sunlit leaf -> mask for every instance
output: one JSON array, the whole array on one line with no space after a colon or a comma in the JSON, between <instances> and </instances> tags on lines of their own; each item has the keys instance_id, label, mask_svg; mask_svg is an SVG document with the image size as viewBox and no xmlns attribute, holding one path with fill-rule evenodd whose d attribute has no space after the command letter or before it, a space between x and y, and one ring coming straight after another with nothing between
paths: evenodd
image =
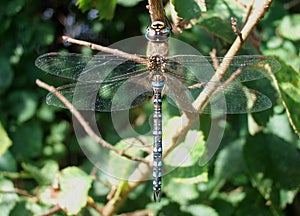
<instances>
[{"instance_id":1,"label":"sunlit leaf","mask_svg":"<svg viewBox=\"0 0 300 216\"><path fill-rule=\"evenodd\" d=\"M35 166L28 163L23 163L22 165L23 169L31 175L39 184L40 185L50 185L52 184L57 173L59 169L58 164L54 161L46 161L44 166L41 168L39 168Z\"/></svg>"},{"instance_id":2,"label":"sunlit leaf","mask_svg":"<svg viewBox=\"0 0 300 216\"><path fill-rule=\"evenodd\" d=\"M87 12L86 11L91 9L95 7L96 1L97 0L78 0L76 3L76 4L83 12Z\"/></svg>"},{"instance_id":3,"label":"sunlit leaf","mask_svg":"<svg viewBox=\"0 0 300 216\"><path fill-rule=\"evenodd\" d=\"M194 131L189 131L186 136L184 142L178 145L164 160L167 165L178 166L187 166L185 167L191 166L198 162L205 150L205 144L204 137L202 132ZM170 132L171 125L175 126L175 119L171 119L169 125L167 127L166 133L167 135L169 130Z\"/></svg>"},{"instance_id":4,"label":"sunlit leaf","mask_svg":"<svg viewBox=\"0 0 300 216\"><path fill-rule=\"evenodd\" d=\"M295 71L292 67L287 65L282 61L280 61L282 68L280 71L274 74L274 80L277 87L279 91L283 101L283 103L287 111L290 122L292 126L296 133L300 136L300 108L299 110L300 102L300 76L299 72Z\"/></svg>"},{"instance_id":5,"label":"sunlit leaf","mask_svg":"<svg viewBox=\"0 0 300 216\"><path fill-rule=\"evenodd\" d=\"M63 170L62 171L60 177L60 188L61 192L59 196L59 200L58 202L59 206L63 209L70 215L78 214L79 211L84 207L85 207L88 199L88 192L91 186L92 182L92 178L84 172L78 168L76 167L68 167Z\"/></svg>"},{"instance_id":6,"label":"sunlit leaf","mask_svg":"<svg viewBox=\"0 0 300 216\"><path fill-rule=\"evenodd\" d=\"M1 123L0 121L0 156L3 155L12 144L12 142L8 136L6 132Z\"/></svg>"},{"instance_id":7,"label":"sunlit leaf","mask_svg":"<svg viewBox=\"0 0 300 216\"><path fill-rule=\"evenodd\" d=\"M99 19L112 19L114 15L116 5L117 1L118 0L104 0L100 1L96 1L96 8L99 12Z\"/></svg>"},{"instance_id":8,"label":"sunlit leaf","mask_svg":"<svg viewBox=\"0 0 300 216\"><path fill-rule=\"evenodd\" d=\"M144 0L117 0L117 3L123 6L128 7L132 7L136 5L140 2Z\"/></svg>"},{"instance_id":9,"label":"sunlit leaf","mask_svg":"<svg viewBox=\"0 0 300 216\"><path fill-rule=\"evenodd\" d=\"M19 199L18 195L15 193L15 189L13 184L14 183L9 180L1 178L0 179L0 209L1 215L5 216L9 216L11 211L14 207L16 203Z\"/></svg>"},{"instance_id":10,"label":"sunlit leaf","mask_svg":"<svg viewBox=\"0 0 300 216\"><path fill-rule=\"evenodd\" d=\"M189 205L185 210L185 212L187 212L194 216L219 216L218 212L214 209L211 207L207 205L203 205L197 204L199 205Z\"/></svg>"},{"instance_id":11,"label":"sunlit leaf","mask_svg":"<svg viewBox=\"0 0 300 216\"><path fill-rule=\"evenodd\" d=\"M300 24L299 22L300 18L300 14L297 14L293 15L289 15L284 17L279 27L279 31L282 36L290 40L295 41L300 40L300 33L299 35L300 29Z\"/></svg>"},{"instance_id":12,"label":"sunlit leaf","mask_svg":"<svg viewBox=\"0 0 300 216\"><path fill-rule=\"evenodd\" d=\"M105 168L109 174L108 179L112 182L110 183L115 184L120 179L128 179L128 178L132 172L136 169L139 164L140 163L123 157L112 151L110 151L108 160L106 168ZM145 147L142 142L136 139L132 138L127 138L129 139L124 139L117 143L116 146L120 151L125 151L127 154L138 157L142 156L143 153L145 149ZM134 176L131 176L133 181L136 180Z\"/></svg>"},{"instance_id":13,"label":"sunlit leaf","mask_svg":"<svg viewBox=\"0 0 300 216\"><path fill-rule=\"evenodd\" d=\"M165 185L163 183L164 191L165 193L174 200L179 203L185 203L190 200L196 199L199 195L199 191L197 189L196 184L184 184L172 181Z\"/></svg>"}]
</instances>

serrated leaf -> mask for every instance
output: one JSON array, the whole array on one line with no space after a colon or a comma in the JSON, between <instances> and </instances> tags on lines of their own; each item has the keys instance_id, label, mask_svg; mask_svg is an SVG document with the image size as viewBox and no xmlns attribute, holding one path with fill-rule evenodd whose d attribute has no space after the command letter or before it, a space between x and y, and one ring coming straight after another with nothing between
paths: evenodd
<instances>
[{"instance_id":1,"label":"serrated leaf","mask_svg":"<svg viewBox=\"0 0 300 216\"><path fill-rule=\"evenodd\" d=\"M11 211L14 207L16 203L19 199L18 195L14 192L15 190L13 183L9 180L1 178L0 181L0 192L1 190L0 197L0 211L2 216L9 216Z\"/></svg>"},{"instance_id":2,"label":"serrated leaf","mask_svg":"<svg viewBox=\"0 0 300 216\"><path fill-rule=\"evenodd\" d=\"M230 22L226 22L220 18L216 16L209 16L205 17L201 17L197 22L200 26L213 34L218 37L222 39L228 43L231 43L235 37L235 36L232 30ZM222 31L219 30L222 29Z\"/></svg>"},{"instance_id":3,"label":"serrated leaf","mask_svg":"<svg viewBox=\"0 0 300 216\"><path fill-rule=\"evenodd\" d=\"M118 0L104 0L100 1L96 1L96 8L99 12L99 19L112 19L114 15L116 5L117 1Z\"/></svg>"},{"instance_id":4,"label":"serrated leaf","mask_svg":"<svg viewBox=\"0 0 300 216\"><path fill-rule=\"evenodd\" d=\"M39 168L28 163L22 163L22 166L25 171L31 174L32 178L34 178L41 186L44 185L50 185L52 184L57 173L59 169L57 162L49 160L49 161L44 162L47 163L41 168Z\"/></svg>"},{"instance_id":5,"label":"serrated leaf","mask_svg":"<svg viewBox=\"0 0 300 216\"><path fill-rule=\"evenodd\" d=\"M299 35L300 30L300 26L299 22L300 18L300 14L295 14L293 15L288 15L284 17L280 25L279 26L279 31L282 36L290 40L295 41L300 40L300 33Z\"/></svg>"},{"instance_id":6,"label":"serrated leaf","mask_svg":"<svg viewBox=\"0 0 300 216\"><path fill-rule=\"evenodd\" d=\"M300 74L294 70L295 69L290 66L286 65L285 62L284 62L279 59L278 60L283 68L278 72L274 74L274 81L277 88L281 96L284 105L288 114L289 120L292 126L296 133L300 136L300 108L299 110L300 102Z\"/></svg>"},{"instance_id":7,"label":"serrated leaf","mask_svg":"<svg viewBox=\"0 0 300 216\"><path fill-rule=\"evenodd\" d=\"M60 176L60 184L61 194L60 192L58 203L60 207L66 211L68 215L74 215L78 214L81 209L86 206L86 205L88 198L88 192L91 186L92 182L92 178L84 172L78 168L76 167L68 167L64 169L63 169Z\"/></svg>"},{"instance_id":8,"label":"serrated leaf","mask_svg":"<svg viewBox=\"0 0 300 216\"><path fill-rule=\"evenodd\" d=\"M37 103L38 103L36 95L32 92L24 91L15 91L10 94L8 98L8 103L11 107L9 111L12 115L16 117L18 122L22 123L32 118L34 115L36 111L37 107Z\"/></svg>"},{"instance_id":9,"label":"serrated leaf","mask_svg":"<svg viewBox=\"0 0 300 216\"><path fill-rule=\"evenodd\" d=\"M291 197L295 197L299 189L300 183L300 172L298 164L300 164L300 155L296 147L273 135L267 135L260 134L249 138L246 143L244 148L245 162L248 169L251 181L254 186L266 200L271 202L273 207L282 209L286 207L287 204L290 204Z\"/></svg>"},{"instance_id":10,"label":"serrated leaf","mask_svg":"<svg viewBox=\"0 0 300 216\"><path fill-rule=\"evenodd\" d=\"M178 183L187 184L195 184L195 183L207 181L207 166L200 166L198 162L205 151L205 143L203 133L195 130L190 130L187 134L184 141L180 144L169 154L164 158L164 164L165 170L169 170L173 172L167 174L163 180L167 185L170 181L174 181ZM167 140L169 135L174 131L173 128L178 126L178 124L181 124L179 116L169 120L167 124L163 139Z\"/></svg>"},{"instance_id":11,"label":"serrated leaf","mask_svg":"<svg viewBox=\"0 0 300 216\"><path fill-rule=\"evenodd\" d=\"M3 155L12 144L12 142L8 136L6 132L1 123L0 121L0 156Z\"/></svg>"},{"instance_id":12,"label":"serrated leaf","mask_svg":"<svg viewBox=\"0 0 300 216\"><path fill-rule=\"evenodd\" d=\"M175 7L176 13L177 11L178 16L184 19L189 20L199 17L201 14L200 8L198 4L194 1L196 0L184 0L186 1L178 0L172 0L172 2Z\"/></svg>"}]
</instances>

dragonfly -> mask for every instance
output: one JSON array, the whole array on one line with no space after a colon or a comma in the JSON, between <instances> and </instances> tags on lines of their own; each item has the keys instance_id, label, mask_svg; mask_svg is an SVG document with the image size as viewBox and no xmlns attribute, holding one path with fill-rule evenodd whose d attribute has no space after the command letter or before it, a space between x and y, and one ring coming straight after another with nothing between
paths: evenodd
<instances>
[{"instance_id":1,"label":"dragonfly","mask_svg":"<svg viewBox=\"0 0 300 216\"><path fill-rule=\"evenodd\" d=\"M91 110L103 112L109 112L129 109L138 106L152 98L154 107L153 120L153 201L160 201L162 193L163 162L162 153L163 149L162 112L162 103L164 95L181 109L188 112L195 112L192 102L210 83L215 71L212 65L217 61L220 67L224 66L227 59L223 57L212 58L207 56L183 54L169 56L168 43L171 30L162 21L154 21L147 29L145 36L150 46L148 55L125 55L103 54L91 56L73 53L49 53L39 56L35 63L38 68L50 74L76 81L76 83L69 84L56 88L59 92L67 98L78 110ZM201 113L211 113L214 107L218 107L221 92L225 96L226 104L224 113L237 114L251 112L258 112L270 108L272 104L269 98L261 93L250 89L245 88L240 83L264 78L267 71L277 72L280 68L280 64L272 57L257 55L232 56L225 77L217 84L218 90L210 99L211 108L204 109ZM54 94L49 93L46 100L48 104L62 107L66 107ZM240 71L229 85L225 85L225 80L235 75L236 71ZM249 94L255 98L249 107Z\"/></svg>"}]
</instances>

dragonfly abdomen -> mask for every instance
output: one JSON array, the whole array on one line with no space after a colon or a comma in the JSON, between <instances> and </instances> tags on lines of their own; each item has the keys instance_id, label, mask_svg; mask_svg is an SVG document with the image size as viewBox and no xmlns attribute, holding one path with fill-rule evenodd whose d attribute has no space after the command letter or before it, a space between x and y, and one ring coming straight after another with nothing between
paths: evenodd
<instances>
[{"instance_id":1,"label":"dragonfly abdomen","mask_svg":"<svg viewBox=\"0 0 300 216\"><path fill-rule=\"evenodd\" d=\"M153 121L153 136L154 140L153 153L153 183L154 197L154 201L160 201L161 196L162 174L162 109L161 111L162 105L162 90L164 86L164 77L160 75L157 75L153 77L152 81L152 85L154 94L153 99L154 108Z\"/></svg>"}]
</instances>

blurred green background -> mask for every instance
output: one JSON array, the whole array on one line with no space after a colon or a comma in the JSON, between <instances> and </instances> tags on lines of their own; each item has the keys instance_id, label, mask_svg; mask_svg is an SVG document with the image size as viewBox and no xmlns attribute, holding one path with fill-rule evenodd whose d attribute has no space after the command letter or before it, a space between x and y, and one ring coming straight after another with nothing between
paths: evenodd
<instances>
[{"instance_id":1,"label":"blurred green background","mask_svg":"<svg viewBox=\"0 0 300 216\"><path fill-rule=\"evenodd\" d=\"M56 209L52 215L101 215L93 205L105 206L107 201L106 197L112 186L103 173L94 169L80 148L74 135L71 113L67 110L45 104L46 91L37 87L34 80L39 79L57 87L70 81L49 75L35 67L34 62L39 55L53 51L73 52L91 54L89 48L73 45L63 42L61 36L66 35L106 46L123 39L144 34L146 27L150 25L149 13L146 8L147 1L135 0L98 0L63 1L14 0L1 3L0 16L0 183L0 215L40 215L53 209L56 205L65 206L64 210ZM123 206L115 211L121 213L147 209L157 215L264 215L300 215L300 198L299 194L300 178L299 130L300 126L299 54L300 40L300 2L296 0L279 0L273 2L270 8L241 50L239 54L255 54L272 55L281 63L282 69L275 75L276 81L259 81L251 84L252 88L262 91L272 99L274 106L269 110L251 115L229 115L226 124L225 135L218 151L206 167L197 171L197 175L207 174L207 181L198 181L192 184L182 180L189 176L182 176L178 182L166 177L163 200L158 204L152 203L152 181L142 184L130 194ZM188 22L192 20L189 28L180 33L175 29L173 36L191 45L206 56L215 47L218 56L223 56L235 38L231 28L230 17L236 17L240 27L247 14L240 1L215 0L206 2L206 12L193 0L184 1L172 0L179 17ZM132 122L143 119L142 123L136 124L137 130L143 133L149 131L148 119L152 112L151 101L145 105L131 110ZM98 113L96 117L107 125L100 128L101 133L107 141L115 145L121 140L115 135L109 113ZM204 115L201 119L204 143L209 131L210 117ZM167 123L179 113L166 106L165 113ZM76 180L81 181L82 189L68 188ZM165 0L166 16L170 15L171 5ZM257 134L250 133L256 129L254 122L263 127ZM58 172L60 175L60 187L54 187ZM55 196L60 191L60 199L50 198L49 194ZM120 192L127 186L117 185ZM77 201L72 200L75 196Z\"/></svg>"}]
</instances>

